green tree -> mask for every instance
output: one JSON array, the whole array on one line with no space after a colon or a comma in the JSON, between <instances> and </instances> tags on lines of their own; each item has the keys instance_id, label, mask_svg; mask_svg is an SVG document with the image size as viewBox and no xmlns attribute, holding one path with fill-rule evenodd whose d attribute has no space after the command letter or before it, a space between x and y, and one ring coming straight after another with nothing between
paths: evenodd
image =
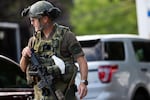
<instances>
[{"instance_id":1,"label":"green tree","mask_svg":"<svg viewBox=\"0 0 150 100\"><path fill-rule=\"evenodd\" d=\"M101 34L124 33L136 34L137 32L137 24L136 13L135 2L132 0L74 0L74 5L71 11L70 20L73 27L74 32L78 35L91 34Z\"/></svg>"}]
</instances>

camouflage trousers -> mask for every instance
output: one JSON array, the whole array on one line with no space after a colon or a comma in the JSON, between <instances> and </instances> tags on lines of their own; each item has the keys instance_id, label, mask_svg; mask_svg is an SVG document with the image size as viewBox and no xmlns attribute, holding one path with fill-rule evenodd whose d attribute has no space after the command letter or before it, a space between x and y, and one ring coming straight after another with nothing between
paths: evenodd
<instances>
[{"instance_id":1,"label":"camouflage trousers","mask_svg":"<svg viewBox=\"0 0 150 100\"><path fill-rule=\"evenodd\" d=\"M51 95L49 96L43 96L42 93L41 89L38 88L36 84L34 87L34 100L54 100L54 99ZM75 86L71 86L67 93L66 92L65 99L63 100L77 100L77 99L75 95L76 91L77 91Z\"/></svg>"}]
</instances>

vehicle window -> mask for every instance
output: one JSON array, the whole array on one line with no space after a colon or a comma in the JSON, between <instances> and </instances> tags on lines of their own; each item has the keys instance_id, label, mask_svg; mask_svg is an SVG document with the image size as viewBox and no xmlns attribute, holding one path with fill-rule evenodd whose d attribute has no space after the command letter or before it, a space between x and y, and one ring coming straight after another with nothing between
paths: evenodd
<instances>
[{"instance_id":1,"label":"vehicle window","mask_svg":"<svg viewBox=\"0 0 150 100\"><path fill-rule=\"evenodd\" d=\"M14 34L16 30L12 28L13 29L7 28L0 28L1 37L0 38L0 53L1 55L5 55L13 59L13 60L17 61L17 55L16 57L17 53L16 50L17 52L16 38L15 34Z\"/></svg>"},{"instance_id":2,"label":"vehicle window","mask_svg":"<svg viewBox=\"0 0 150 100\"><path fill-rule=\"evenodd\" d=\"M89 61L95 61L102 60L102 55L101 44L99 40L100 39L96 40L84 41L80 41L80 43L85 54L85 56L88 62Z\"/></svg>"},{"instance_id":3,"label":"vehicle window","mask_svg":"<svg viewBox=\"0 0 150 100\"><path fill-rule=\"evenodd\" d=\"M104 45L104 52L105 52L104 56L104 60L124 60L125 59L125 55L123 42L105 42Z\"/></svg>"},{"instance_id":4,"label":"vehicle window","mask_svg":"<svg viewBox=\"0 0 150 100\"><path fill-rule=\"evenodd\" d=\"M26 85L25 73L22 72L19 67L13 64L6 61L0 59L0 68L1 66L0 73L0 88L17 88L24 87L28 87L27 83Z\"/></svg>"},{"instance_id":5,"label":"vehicle window","mask_svg":"<svg viewBox=\"0 0 150 100\"><path fill-rule=\"evenodd\" d=\"M134 50L137 60L143 62L149 62L150 60L150 55L149 57L150 53L150 42L145 42L135 41L132 43L133 45Z\"/></svg>"}]
</instances>

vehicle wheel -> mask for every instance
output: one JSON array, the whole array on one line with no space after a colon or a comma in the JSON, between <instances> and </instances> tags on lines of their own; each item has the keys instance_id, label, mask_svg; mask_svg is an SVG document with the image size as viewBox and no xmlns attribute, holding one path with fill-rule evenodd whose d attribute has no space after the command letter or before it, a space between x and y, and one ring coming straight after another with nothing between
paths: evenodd
<instances>
[{"instance_id":1,"label":"vehicle wheel","mask_svg":"<svg viewBox=\"0 0 150 100\"><path fill-rule=\"evenodd\" d=\"M145 91L137 91L134 96L132 100L150 100L149 94Z\"/></svg>"}]
</instances>

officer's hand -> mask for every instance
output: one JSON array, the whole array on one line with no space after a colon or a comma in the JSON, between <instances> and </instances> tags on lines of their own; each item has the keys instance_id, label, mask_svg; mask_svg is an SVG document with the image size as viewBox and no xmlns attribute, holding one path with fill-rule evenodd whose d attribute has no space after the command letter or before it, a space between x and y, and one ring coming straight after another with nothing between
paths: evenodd
<instances>
[{"instance_id":1,"label":"officer's hand","mask_svg":"<svg viewBox=\"0 0 150 100\"><path fill-rule=\"evenodd\" d=\"M28 46L26 47L22 50L22 56L25 57L31 57L31 51L29 47Z\"/></svg>"},{"instance_id":2,"label":"officer's hand","mask_svg":"<svg viewBox=\"0 0 150 100\"><path fill-rule=\"evenodd\" d=\"M87 95L87 90L88 92L87 85L83 84L85 83L80 83L79 88L78 86L78 91L80 98L81 99Z\"/></svg>"}]
</instances>

